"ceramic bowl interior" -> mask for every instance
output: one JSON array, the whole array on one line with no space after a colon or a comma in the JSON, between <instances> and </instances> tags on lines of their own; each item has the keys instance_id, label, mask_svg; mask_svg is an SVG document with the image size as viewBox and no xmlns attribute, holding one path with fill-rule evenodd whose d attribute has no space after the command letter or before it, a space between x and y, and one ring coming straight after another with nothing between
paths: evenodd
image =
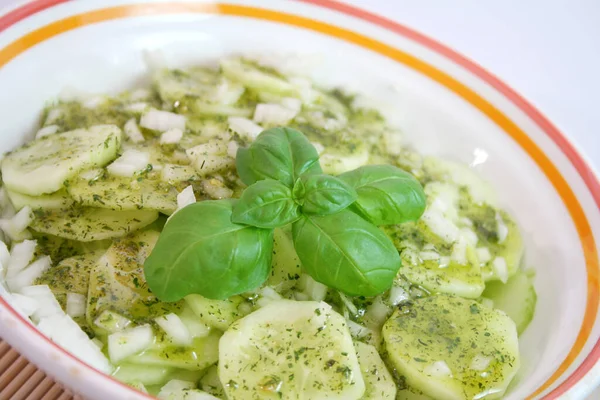
<instances>
[{"instance_id":1,"label":"ceramic bowl interior","mask_svg":"<svg viewBox=\"0 0 600 400\"><path fill-rule=\"evenodd\" d=\"M312 77L326 86L342 85L365 96L385 113L421 151L468 163L494 184L503 205L514 214L526 238L526 264L537 271L535 282L539 304L533 322L521 339L523 367L507 398L516 399L539 397L554 398L568 390L575 397L583 394L597 382L598 370L590 371L598 358L598 261L596 249L600 235L600 192L597 179L564 137L543 116L492 76L448 49L401 26L335 2L316 1L234 1L219 5L198 2L172 3L91 0L86 2L34 1L43 8L27 18L0 23L0 65L0 109L2 113L1 152L8 151L32 136L44 105L67 88L94 93L111 93L138 85L148 78L148 66L143 52L161 50L168 67L205 63L227 54L302 54L316 63ZM39 365L70 386L94 399L142 396L76 361L38 334L2 301L0 305L0 334Z\"/></svg>"}]
</instances>

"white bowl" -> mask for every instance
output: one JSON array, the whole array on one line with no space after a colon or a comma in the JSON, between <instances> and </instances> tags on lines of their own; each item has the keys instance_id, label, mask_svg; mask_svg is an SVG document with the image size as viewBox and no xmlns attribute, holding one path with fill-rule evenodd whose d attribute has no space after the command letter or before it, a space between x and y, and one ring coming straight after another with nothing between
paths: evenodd
<instances>
[{"instance_id":1,"label":"white bowl","mask_svg":"<svg viewBox=\"0 0 600 400\"><path fill-rule=\"evenodd\" d=\"M2 115L1 152L10 150L31 136L45 102L57 96L67 86L90 92L114 92L139 83L148 73L142 51L161 49L169 67L199 63L230 53L300 53L317 55L322 60L313 77L327 85L341 84L370 96L423 152L444 155L471 164L497 187L502 203L517 217L526 238L526 263L537 270L538 307L533 322L521 339L523 367L507 398L583 398L600 380L599 264L597 248L600 242L600 184L593 172L562 133L524 99L480 67L433 40L389 20L340 3L322 0L286 1L230 0L226 5L203 2L166 3L129 0L92 0L81 2L58 0L37 0L0 18L0 108ZM0 335L49 374L91 399L148 398L94 369L52 343L16 313L4 299L0 298Z\"/></svg>"}]
</instances>

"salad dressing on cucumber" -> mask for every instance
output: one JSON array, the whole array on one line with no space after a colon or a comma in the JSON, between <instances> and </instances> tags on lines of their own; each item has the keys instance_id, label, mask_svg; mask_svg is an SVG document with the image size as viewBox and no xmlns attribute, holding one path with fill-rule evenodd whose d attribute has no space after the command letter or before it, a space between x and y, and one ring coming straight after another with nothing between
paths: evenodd
<instances>
[{"instance_id":1,"label":"salad dressing on cucumber","mask_svg":"<svg viewBox=\"0 0 600 400\"><path fill-rule=\"evenodd\" d=\"M37 136L2 158L0 197L2 208L0 255L11 259L0 283L28 306L23 311L44 334L95 367L138 389L162 399L278 399L321 400L432 399L473 400L502 398L520 368L519 338L532 320L536 302L533 274L523 266L524 242L516 220L497 202L493 188L466 166L415 151L376 109L367 108L342 89L321 89L305 77L284 74L265 60L229 57L214 65L156 71L151 86L114 95L53 102L44 110Z\"/></svg>"}]
</instances>

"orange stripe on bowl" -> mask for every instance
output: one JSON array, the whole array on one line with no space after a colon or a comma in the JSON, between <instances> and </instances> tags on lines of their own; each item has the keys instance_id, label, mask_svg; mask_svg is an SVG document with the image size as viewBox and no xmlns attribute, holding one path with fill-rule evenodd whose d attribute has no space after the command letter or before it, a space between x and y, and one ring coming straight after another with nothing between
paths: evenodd
<instances>
[{"instance_id":1,"label":"orange stripe on bowl","mask_svg":"<svg viewBox=\"0 0 600 400\"><path fill-rule=\"evenodd\" d=\"M0 50L0 67L30 48L47 39L79 27L110 20L136 16L174 14L190 12L214 13L248 17L282 23L307 29L339 38L376 52L406 65L416 70L443 85L472 104L487 116L512 137L534 160L551 182L561 197L572 218L581 241L586 262L588 285L586 308L583 323L574 345L556 371L530 398L535 396L547 389L566 371L580 353L588 339L596 318L599 299L599 279L598 256L593 235L583 210L569 186L558 170L535 143L514 123L499 110L468 87L444 72L409 54L361 34L325 23L290 14L258 8L226 4L194 3L158 3L154 4L140 4L120 6L92 11L66 18L33 31ZM325 3L317 0L309 1L335 9L330 2ZM578 170L585 164L578 158ZM579 376L588 371L577 371ZM599 357L598 352L594 351L594 357Z\"/></svg>"}]
</instances>

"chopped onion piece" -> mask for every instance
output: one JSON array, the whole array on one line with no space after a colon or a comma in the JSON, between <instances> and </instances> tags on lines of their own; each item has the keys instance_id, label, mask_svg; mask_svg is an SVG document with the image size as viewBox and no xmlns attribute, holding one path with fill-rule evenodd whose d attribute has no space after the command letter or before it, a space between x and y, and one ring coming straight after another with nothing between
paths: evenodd
<instances>
[{"instance_id":1,"label":"chopped onion piece","mask_svg":"<svg viewBox=\"0 0 600 400\"><path fill-rule=\"evenodd\" d=\"M299 99L290 97L286 97L281 100L281 104L285 107L297 113L301 111L302 105L302 101Z\"/></svg>"},{"instance_id":2,"label":"chopped onion piece","mask_svg":"<svg viewBox=\"0 0 600 400\"><path fill-rule=\"evenodd\" d=\"M267 103L261 103L256 106L253 118L255 122L273 125L285 125L295 117L298 112L279 104Z\"/></svg>"},{"instance_id":3,"label":"chopped onion piece","mask_svg":"<svg viewBox=\"0 0 600 400\"><path fill-rule=\"evenodd\" d=\"M476 246L478 242L479 239L476 233L471 229L467 228L462 228L461 231L462 236L466 239L468 243L474 246Z\"/></svg>"},{"instance_id":4,"label":"chopped onion piece","mask_svg":"<svg viewBox=\"0 0 600 400\"><path fill-rule=\"evenodd\" d=\"M363 338L369 335L372 331L368 328L361 325L351 320L347 320L348 327L350 332L353 337L358 338Z\"/></svg>"},{"instance_id":5,"label":"chopped onion piece","mask_svg":"<svg viewBox=\"0 0 600 400\"><path fill-rule=\"evenodd\" d=\"M140 126L149 129L164 132L173 129L185 130L186 120L185 116L166 111L153 109L142 115L140 122Z\"/></svg>"},{"instance_id":6,"label":"chopped onion piece","mask_svg":"<svg viewBox=\"0 0 600 400\"><path fill-rule=\"evenodd\" d=\"M390 290L389 297L389 302L394 306L395 306L405 301L410 299L410 295L401 287L396 286L392 286Z\"/></svg>"},{"instance_id":7,"label":"chopped onion piece","mask_svg":"<svg viewBox=\"0 0 600 400\"><path fill-rule=\"evenodd\" d=\"M468 243L465 237L461 235L457 242L453 245L452 251L451 260L461 265L467 265L467 251Z\"/></svg>"},{"instance_id":8,"label":"chopped onion piece","mask_svg":"<svg viewBox=\"0 0 600 400\"><path fill-rule=\"evenodd\" d=\"M22 242L14 245L10 253L10 257L7 263L7 267L6 276L8 278L15 276L21 271L27 267L34 257L35 251L37 245L37 241L33 240L26 240Z\"/></svg>"},{"instance_id":9,"label":"chopped onion piece","mask_svg":"<svg viewBox=\"0 0 600 400\"><path fill-rule=\"evenodd\" d=\"M202 181L202 188L204 192L214 199L218 199L231 198L233 194L233 191L225 186L223 182L217 179L213 178L214 179L206 180Z\"/></svg>"},{"instance_id":10,"label":"chopped onion piece","mask_svg":"<svg viewBox=\"0 0 600 400\"><path fill-rule=\"evenodd\" d=\"M149 153L132 149L128 149L118 158L109 165L107 167L108 172L114 175L124 177L132 177L137 172L144 170L148 166L150 159Z\"/></svg>"},{"instance_id":11,"label":"chopped onion piece","mask_svg":"<svg viewBox=\"0 0 600 400\"><path fill-rule=\"evenodd\" d=\"M247 139L253 140L263 131L262 127L251 120L246 118L240 117L229 117L228 120L229 125L229 129Z\"/></svg>"},{"instance_id":12,"label":"chopped onion piece","mask_svg":"<svg viewBox=\"0 0 600 400\"><path fill-rule=\"evenodd\" d=\"M66 306L66 312L69 316L73 317L77 317L85 315L86 309L86 298L84 295L77 293L67 293Z\"/></svg>"},{"instance_id":13,"label":"chopped onion piece","mask_svg":"<svg viewBox=\"0 0 600 400\"><path fill-rule=\"evenodd\" d=\"M37 309L31 317L34 322L38 322L44 318L56 315L62 315L64 313L60 305L56 299L53 293L47 285L35 285L21 288L20 293L35 300L39 305Z\"/></svg>"},{"instance_id":14,"label":"chopped onion piece","mask_svg":"<svg viewBox=\"0 0 600 400\"><path fill-rule=\"evenodd\" d=\"M48 125L38 130L35 137L37 139L54 134L60 129L58 125Z\"/></svg>"},{"instance_id":15,"label":"chopped onion piece","mask_svg":"<svg viewBox=\"0 0 600 400\"><path fill-rule=\"evenodd\" d=\"M131 141L135 143L139 143L145 141L145 139L138 126L135 118L132 118L126 122L124 126L124 131L126 135Z\"/></svg>"},{"instance_id":16,"label":"chopped onion piece","mask_svg":"<svg viewBox=\"0 0 600 400\"><path fill-rule=\"evenodd\" d=\"M183 130L178 128L172 128L163 133L160 138L160 143L163 144L174 144L179 143L183 135Z\"/></svg>"},{"instance_id":17,"label":"chopped onion piece","mask_svg":"<svg viewBox=\"0 0 600 400\"><path fill-rule=\"evenodd\" d=\"M493 359L493 357L489 356L485 356L482 354L477 354L477 355L473 357L472 362L471 360L470 368L476 371L482 371L488 368L488 367Z\"/></svg>"},{"instance_id":18,"label":"chopped onion piece","mask_svg":"<svg viewBox=\"0 0 600 400\"><path fill-rule=\"evenodd\" d=\"M100 177L104 172L105 171L101 168L97 168L93 169L87 170L79 174L82 179L90 181Z\"/></svg>"},{"instance_id":19,"label":"chopped onion piece","mask_svg":"<svg viewBox=\"0 0 600 400\"><path fill-rule=\"evenodd\" d=\"M381 296L377 296L374 300L372 304L368 306L364 316L365 317L365 321L370 328L374 330L378 330L383 324L388 317L391 312L390 308L383 300Z\"/></svg>"},{"instance_id":20,"label":"chopped onion piece","mask_svg":"<svg viewBox=\"0 0 600 400\"><path fill-rule=\"evenodd\" d=\"M131 112L138 113L142 113L148 109L149 107L148 103L142 102L136 102L126 106L126 109Z\"/></svg>"},{"instance_id":21,"label":"chopped onion piece","mask_svg":"<svg viewBox=\"0 0 600 400\"><path fill-rule=\"evenodd\" d=\"M86 99L82 102L83 107L89 109L94 109L101 105L101 104L105 102L105 97L101 95L96 95L98 96L93 96Z\"/></svg>"},{"instance_id":22,"label":"chopped onion piece","mask_svg":"<svg viewBox=\"0 0 600 400\"><path fill-rule=\"evenodd\" d=\"M481 297L480 299L480 303L484 306L488 308L493 309L494 307L494 301L490 299L485 297Z\"/></svg>"},{"instance_id":23,"label":"chopped onion piece","mask_svg":"<svg viewBox=\"0 0 600 400\"><path fill-rule=\"evenodd\" d=\"M460 232L457 226L440 212L434 209L427 209L422 216L421 219L434 234L439 237L447 243L452 243L458 240Z\"/></svg>"},{"instance_id":24,"label":"chopped onion piece","mask_svg":"<svg viewBox=\"0 0 600 400\"><path fill-rule=\"evenodd\" d=\"M423 371L427 375L435 377L448 377L452 376L452 372L448 366L444 361L437 361L425 367Z\"/></svg>"},{"instance_id":25,"label":"chopped onion piece","mask_svg":"<svg viewBox=\"0 0 600 400\"><path fill-rule=\"evenodd\" d=\"M17 292L23 288L31 285L46 271L51 267L51 260L49 256L42 256L21 271L15 276L7 279L6 282L10 290Z\"/></svg>"},{"instance_id":26,"label":"chopped onion piece","mask_svg":"<svg viewBox=\"0 0 600 400\"><path fill-rule=\"evenodd\" d=\"M500 213L496 213L496 214L495 218L497 223L498 243L503 243L506 239L508 235L508 228L505 223Z\"/></svg>"},{"instance_id":27,"label":"chopped onion piece","mask_svg":"<svg viewBox=\"0 0 600 400\"><path fill-rule=\"evenodd\" d=\"M152 93L148 90L143 88L139 88L130 93L130 100L137 101L149 98L151 94Z\"/></svg>"},{"instance_id":28,"label":"chopped onion piece","mask_svg":"<svg viewBox=\"0 0 600 400\"><path fill-rule=\"evenodd\" d=\"M352 315L358 315L358 310L357 308L351 300L344 294L340 292L338 292L341 300L344 305L347 309Z\"/></svg>"},{"instance_id":29,"label":"chopped onion piece","mask_svg":"<svg viewBox=\"0 0 600 400\"><path fill-rule=\"evenodd\" d=\"M34 314L39 307L38 301L34 298L17 293L9 294L12 305L25 315L29 317Z\"/></svg>"},{"instance_id":30,"label":"chopped onion piece","mask_svg":"<svg viewBox=\"0 0 600 400\"><path fill-rule=\"evenodd\" d=\"M68 316L63 313L42 318L37 327L41 331L52 340L93 367L105 373L111 373L113 369L108 360L97 346L88 337L79 326Z\"/></svg>"},{"instance_id":31,"label":"chopped onion piece","mask_svg":"<svg viewBox=\"0 0 600 400\"><path fill-rule=\"evenodd\" d=\"M45 125L49 125L54 123L64 115L64 111L60 108L52 108L48 113L45 121Z\"/></svg>"},{"instance_id":32,"label":"chopped onion piece","mask_svg":"<svg viewBox=\"0 0 600 400\"><path fill-rule=\"evenodd\" d=\"M0 227L4 233L9 236L11 240L16 241L24 239L27 239L31 237L30 233L26 230L33 220L34 216L32 210L30 206L25 206L16 214L10 219L0 219Z\"/></svg>"},{"instance_id":33,"label":"chopped onion piece","mask_svg":"<svg viewBox=\"0 0 600 400\"><path fill-rule=\"evenodd\" d=\"M451 261L451 258L448 256L442 256L440 259L439 266L440 268L444 268L449 266Z\"/></svg>"},{"instance_id":34,"label":"chopped onion piece","mask_svg":"<svg viewBox=\"0 0 600 400\"><path fill-rule=\"evenodd\" d=\"M154 335L150 325L142 325L140 326L113 333L108 336L108 352L110 360L114 363L117 363L128 357L145 350L151 346L154 340Z\"/></svg>"},{"instance_id":35,"label":"chopped onion piece","mask_svg":"<svg viewBox=\"0 0 600 400\"><path fill-rule=\"evenodd\" d=\"M189 332L192 338L200 337L204 337L208 336L211 331L210 327L199 320L194 312L190 309L184 309L179 317ZM252 312L251 308L247 313L241 310L241 305L238 309L242 314L246 314ZM248 303L242 303L243 305Z\"/></svg>"},{"instance_id":36,"label":"chopped onion piece","mask_svg":"<svg viewBox=\"0 0 600 400\"><path fill-rule=\"evenodd\" d=\"M177 201L178 209L184 208L186 206L192 204L196 202L195 193L194 195L193 186L189 185L180 192L177 196Z\"/></svg>"},{"instance_id":37,"label":"chopped onion piece","mask_svg":"<svg viewBox=\"0 0 600 400\"><path fill-rule=\"evenodd\" d=\"M385 148L388 153L397 156L401 155L403 148L403 138L401 133L395 130L384 131L383 139L385 144Z\"/></svg>"},{"instance_id":38,"label":"chopped onion piece","mask_svg":"<svg viewBox=\"0 0 600 400\"><path fill-rule=\"evenodd\" d=\"M506 283L508 279L508 271L506 262L504 258L505 257L497 257L493 260L492 265L492 267L495 273L498 277L503 283Z\"/></svg>"},{"instance_id":39,"label":"chopped onion piece","mask_svg":"<svg viewBox=\"0 0 600 400\"><path fill-rule=\"evenodd\" d=\"M173 313L171 313L163 316L161 316L155 319L156 324L164 331L171 340L173 344L180 346L190 346L192 343L192 337L189 331L186 326L178 316Z\"/></svg>"},{"instance_id":40,"label":"chopped onion piece","mask_svg":"<svg viewBox=\"0 0 600 400\"><path fill-rule=\"evenodd\" d=\"M306 301L310 300L310 298L306 293L300 292L294 292L294 298L298 301Z\"/></svg>"},{"instance_id":41,"label":"chopped onion piece","mask_svg":"<svg viewBox=\"0 0 600 400\"><path fill-rule=\"evenodd\" d=\"M300 286L310 299L317 301L323 301L327 294L328 288L323 284L316 281L310 276L307 274L302 274L299 281Z\"/></svg>"},{"instance_id":42,"label":"chopped onion piece","mask_svg":"<svg viewBox=\"0 0 600 400\"><path fill-rule=\"evenodd\" d=\"M264 307L265 306L273 301L282 299L282 296L278 293L271 287L267 286L260 290L260 292L261 298L257 301L257 305L260 307Z\"/></svg>"},{"instance_id":43,"label":"chopped onion piece","mask_svg":"<svg viewBox=\"0 0 600 400\"><path fill-rule=\"evenodd\" d=\"M311 142L311 143L316 150L319 155L321 155L325 150L325 148L321 143L317 142Z\"/></svg>"},{"instance_id":44,"label":"chopped onion piece","mask_svg":"<svg viewBox=\"0 0 600 400\"><path fill-rule=\"evenodd\" d=\"M425 261L432 260L436 260L436 261L440 259L440 254L435 251L422 251L420 252L419 253L419 257L420 259Z\"/></svg>"},{"instance_id":45,"label":"chopped onion piece","mask_svg":"<svg viewBox=\"0 0 600 400\"><path fill-rule=\"evenodd\" d=\"M237 151L239 147L238 143L237 142L232 140L232 141L229 142L227 146L227 155L230 157L235 159L237 155Z\"/></svg>"},{"instance_id":46,"label":"chopped onion piece","mask_svg":"<svg viewBox=\"0 0 600 400\"><path fill-rule=\"evenodd\" d=\"M131 324L131 320L115 312L107 310L105 310L94 320L94 324L98 327L110 333L113 333L121 331Z\"/></svg>"},{"instance_id":47,"label":"chopped onion piece","mask_svg":"<svg viewBox=\"0 0 600 400\"><path fill-rule=\"evenodd\" d=\"M480 248L476 248L476 254L480 263L483 264L487 264L492 258L491 254L488 248L486 247L478 247Z\"/></svg>"}]
</instances>

